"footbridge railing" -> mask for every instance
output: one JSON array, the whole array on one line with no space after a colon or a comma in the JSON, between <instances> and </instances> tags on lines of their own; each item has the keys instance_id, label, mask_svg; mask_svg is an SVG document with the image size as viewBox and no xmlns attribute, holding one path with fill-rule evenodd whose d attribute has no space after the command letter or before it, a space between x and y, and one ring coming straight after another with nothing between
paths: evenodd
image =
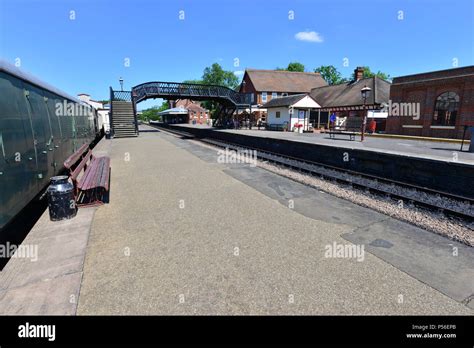
<instances>
[{"instance_id":1,"label":"footbridge railing","mask_svg":"<svg viewBox=\"0 0 474 348\"><path fill-rule=\"evenodd\" d=\"M247 106L251 104L251 94L246 94L237 92L229 88L223 86L187 83L165 82L150 82L138 85L132 88L132 93L135 104L149 98L180 99L207 100L214 100L226 105L232 106L243 107Z\"/></svg>"}]
</instances>

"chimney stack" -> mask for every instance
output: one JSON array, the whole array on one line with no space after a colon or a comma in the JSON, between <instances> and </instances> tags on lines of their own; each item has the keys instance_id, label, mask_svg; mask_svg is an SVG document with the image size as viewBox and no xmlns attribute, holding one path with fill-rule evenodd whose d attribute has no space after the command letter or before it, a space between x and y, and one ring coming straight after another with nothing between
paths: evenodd
<instances>
[{"instance_id":1,"label":"chimney stack","mask_svg":"<svg viewBox=\"0 0 474 348\"><path fill-rule=\"evenodd\" d=\"M358 67L354 70L355 80L358 81L363 78L364 68L365 67Z\"/></svg>"}]
</instances>

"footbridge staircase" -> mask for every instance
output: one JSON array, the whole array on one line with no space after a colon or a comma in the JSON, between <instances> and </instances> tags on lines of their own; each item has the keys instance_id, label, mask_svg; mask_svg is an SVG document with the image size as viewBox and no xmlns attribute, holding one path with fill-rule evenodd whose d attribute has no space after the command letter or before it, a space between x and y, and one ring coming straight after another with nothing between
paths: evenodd
<instances>
[{"instance_id":1,"label":"footbridge staircase","mask_svg":"<svg viewBox=\"0 0 474 348\"><path fill-rule=\"evenodd\" d=\"M135 137L139 135L138 127L138 123L135 104L132 99L132 93L129 91L114 91L110 87L110 113L109 115L112 135L114 138Z\"/></svg>"}]
</instances>

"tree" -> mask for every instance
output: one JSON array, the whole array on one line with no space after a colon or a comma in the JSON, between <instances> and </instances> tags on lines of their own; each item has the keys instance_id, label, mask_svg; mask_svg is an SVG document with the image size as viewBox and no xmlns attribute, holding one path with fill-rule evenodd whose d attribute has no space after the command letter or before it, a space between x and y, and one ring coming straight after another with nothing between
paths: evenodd
<instances>
[{"instance_id":1,"label":"tree","mask_svg":"<svg viewBox=\"0 0 474 348\"><path fill-rule=\"evenodd\" d=\"M231 71L227 71L222 68L218 63L214 63L211 67L206 67L203 72L202 81L203 84L207 84L224 86L229 88L234 89L239 85L239 78ZM210 111L212 117L216 117L218 108L218 103L211 101L202 101L202 106Z\"/></svg>"},{"instance_id":2,"label":"tree","mask_svg":"<svg viewBox=\"0 0 474 348\"><path fill-rule=\"evenodd\" d=\"M222 68L218 63L213 63L210 67L206 67L203 72L201 80L187 80L182 83L208 84L213 85L217 85L227 87L232 89L236 89L239 84L239 78L231 71L227 71ZM216 114L218 103L211 101L202 101L201 106L209 110L214 117Z\"/></svg>"},{"instance_id":3,"label":"tree","mask_svg":"<svg viewBox=\"0 0 474 348\"><path fill-rule=\"evenodd\" d=\"M214 63L211 67L205 67L202 78L202 83L207 84L217 85L224 86L229 88L234 89L238 86L239 80L237 76L231 71L227 71L222 68L218 63Z\"/></svg>"},{"instance_id":4,"label":"tree","mask_svg":"<svg viewBox=\"0 0 474 348\"><path fill-rule=\"evenodd\" d=\"M184 81L183 82L183 83L196 84L203 84L203 81L201 80L186 80Z\"/></svg>"},{"instance_id":5,"label":"tree","mask_svg":"<svg viewBox=\"0 0 474 348\"><path fill-rule=\"evenodd\" d=\"M321 65L321 66L315 69L314 68L314 72L320 73L323 78L329 85L333 85L342 83L347 81L347 79L343 78L340 72L332 65L326 65L328 66Z\"/></svg>"},{"instance_id":6,"label":"tree","mask_svg":"<svg viewBox=\"0 0 474 348\"><path fill-rule=\"evenodd\" d=\"M154 106L150 108L146 109L142 111L141 115L139 115L139 119L143 121L151 121L149 120L157 121L161 120L161 116L157 114L162 111L170 108L168 101L164 101L161 106Z\"/></svg>"},{"instance_id":7,"label":"tree","mask_svg":"<svg viewBox=\"0 0 474 348\"><path fill-rule=\"evenodd\" d=\"M377 71L377 73L372 72L368 66L364 66L363 78L369 78L375 76L388 81L391 80L390 75L382 72L381 71ZM355 72L353 72L351 76L352 80L355 80Z\"/></svg>"},{"instance_id":8,"label":"tree","mask_svg":"<svg viewBox=\"0 0 474 348\"><path fill-rule=\"evenodd\" d=\"M298 62L290 62L286 70L288 71L297 72L304 72L305 70L305 66L302 64Z\"/></svg>"},{"instance_id":9,"label":"tree","mask_svg":"<svg viewBox=\"0 0 474 348\"><path fill-rule=\"evenodd\" d=\"M282 68L278 67L274 70L281 71L289 71L304 72L305 66L302 64L298 62L290 62L287 67L288 68Z\"/></svg>"}]
</instances>

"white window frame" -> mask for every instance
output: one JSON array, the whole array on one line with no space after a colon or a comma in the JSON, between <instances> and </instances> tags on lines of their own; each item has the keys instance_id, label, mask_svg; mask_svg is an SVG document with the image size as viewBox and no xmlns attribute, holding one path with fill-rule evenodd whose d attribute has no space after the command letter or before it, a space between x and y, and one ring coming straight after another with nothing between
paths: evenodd
<instances>
[{"instance_id":1,"label":"white window frame","mask_svg":"<svg viewBox=\"0 0 474 348\"><path fill-rule=\"evenodd\" d=\"M278 98L278 93L276 92L272 92L272 99L277 98Z\"/></svg>"},{"instance_id":2,"label":"white window frame","mask_svg":"<svg viewBox=\"0 0 474 348\"><path fill-rule=\"evenodd\" d=\"M261 99L262 99L262 103L266 103L267 101L267 92L262 92Z\"/></svg>"}]
</instances>

